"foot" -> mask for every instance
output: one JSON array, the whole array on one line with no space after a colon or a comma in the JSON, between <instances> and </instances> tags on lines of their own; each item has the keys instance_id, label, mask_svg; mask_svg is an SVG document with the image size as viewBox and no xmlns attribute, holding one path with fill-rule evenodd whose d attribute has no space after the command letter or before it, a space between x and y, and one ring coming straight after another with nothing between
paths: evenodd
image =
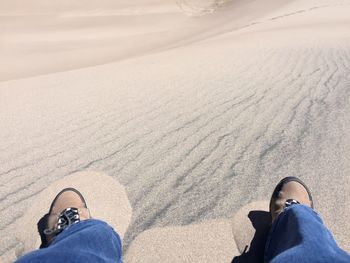
<instances>
[{"instance_id":1,"label":"foot","mask_svg":"<svg viewBox=\"0 0 350 263\"><path fill-rule=\"evenodd\" d=\"M313 208L313 203L311 194L309 190L303 182L299 179L295 177L286 177L279 182L276 187L272 195L270 203L270 211L273 222L284 209L286 207L293 204L302 204L307 206Z\"/></svg>"},{"instance_id":2,"label":"foot","mask_svg":"<svg viewBox=\"0 0 350 263\"><path fill-rule=\"evenodd\" d=\"M90 218L90 214L85 201L83 197L80 192L73 188L65 188L56 196L51 205L47 218L46 228L44 231L46 238L46 246L42 244L43 247L49 246L58 234L59 234L66 228L73 224Z\"/></svg>"}]
</instances>

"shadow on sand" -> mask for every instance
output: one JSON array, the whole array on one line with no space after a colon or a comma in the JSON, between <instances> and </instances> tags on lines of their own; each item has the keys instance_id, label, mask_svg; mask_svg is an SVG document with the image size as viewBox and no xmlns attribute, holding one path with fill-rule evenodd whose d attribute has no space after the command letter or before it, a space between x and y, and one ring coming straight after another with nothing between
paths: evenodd
<instances>
[{"instance_id":1,"label":"shadow on sand","mask_svg":"<svg viewBox=\"0 0 350 263\"><path fill-rule=\"evenodd\" d=\"M242 254L239 256L234 257L231 263L258 263L263 262L264 250L267 237L270 227L271 217L269 212L257 210L254 210L249 212L248 216L255 230L254 236L249 246L247 244Z\"/></svg>"}]
</instances>

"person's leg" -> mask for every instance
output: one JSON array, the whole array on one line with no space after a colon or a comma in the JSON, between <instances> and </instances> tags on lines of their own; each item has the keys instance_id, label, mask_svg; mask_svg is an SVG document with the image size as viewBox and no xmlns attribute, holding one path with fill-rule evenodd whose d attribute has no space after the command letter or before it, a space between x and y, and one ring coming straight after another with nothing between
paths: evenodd
<instances>
[{"instance_id":1,"label":"person's leg","mask_svg":"<svg viewBox=\"0 0 350 263\"><path fill-rule=\"evenodd\" d=\"M94 219L88 219L75 224L66 229L61 233L57 237L50 246L27 254L18 260L17 263L32 262L115 262L122 262L121 249L121 241L119 236L109 225L102 221Z\"/></svg>"},{"instance_id":2,"label":"person's leg","mask_svg":"<svg viewBox=\"0 0 350 263\"><path fill-rule=\"evenodd\" d=\"M350 262L350 256L345 252L339 248L331 234L325 226L317 213L309 207L298 204L294 204L284 209L284 210L277 218L273 224L267 241L265 255L265 262L277 263L288 262L292 263L295 262L302 263L306 262L310 263L315 262L333 263Z\"/></svg>"},{"instance_id":3,"label":"person's leg","mask_svg":"<svg viewBox=\"0 0 350 263\"><path fill-rule=\"evenodd\" d=\"M320 217L313 209L313 203L311 193L304 183L300 179L293 177L286 177L278 183L272 195L270 203L270 211L272 219L272 226L267 240L264 259L265 263L271 262L274 263L287 262L291 263L295 262L300 263L309 262L350 262L350 256L345 252L339 248L331 234L324 225Z\"/></svg>"},{"instance_id":4,"label":"person's leg","mask_svg":"<svg viewBox=\"0 0 350 263\"><path fill-rule=\"evenodd\" d=\"M121 249L121 240L117 233L108 225L104 222L96 219L91 219L90 213L83 196L78 190L71 188L65 188L54 199L47 214L38 222L38 229L42 242L40 249L32 252L20 258L17 262L108 262L122 262Z\"/></svg>"}]
</instances>

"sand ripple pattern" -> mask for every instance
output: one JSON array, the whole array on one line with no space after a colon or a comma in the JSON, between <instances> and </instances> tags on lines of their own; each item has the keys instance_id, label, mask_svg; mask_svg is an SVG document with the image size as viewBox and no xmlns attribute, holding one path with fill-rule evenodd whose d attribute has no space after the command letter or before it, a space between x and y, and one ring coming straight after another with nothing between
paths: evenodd
<instances>
[{"instance_id":1,"label":"sand ripple pattern","mask_svg":"<svg viewBox=\"0 0 350 263\"><path fill-rule=\"evenodd\" d=\"M253 200L266 199L271 190L271 182L286 174L297 175L308 181L313 189L322 189L317 198L321 203L327 198L349 200L346 196L346 175L341 178L344 156L348 156L344 140L349 127L347 107L350 93L350 48L345 46L282 49L278 48L251 50L243 57L233 48L225 47L226 52L217 54L205 46L194 50L190 61L183 61L183 68L173 67L173 61L182 57L181 50L125 62L67 73L60 73L51 77L34 78L25 82L27 86L17 92L17 100L10 100L13 82L2 83L1 106L1 122L4 126L0 135L0 219L0 256L20 246L10 233L14 220L24 214L33 197L53 181L80 170L102 170L125 184L133 207L133 220L125 240L126 249L134 237L142 231L156 226L181 225L212 218L228 217L241 206ZM349 215L347 209L343 215L331 216L338 208L320 208L327 218L339 223ZM337 192L326 190L333 180L332 175L345 184L337 185ZM163 60L164 72L159 73L156 63ZM67 74L62 82L60 74ZM125 69L134 68L133 73Z\"/></svg>"}]
</instances>

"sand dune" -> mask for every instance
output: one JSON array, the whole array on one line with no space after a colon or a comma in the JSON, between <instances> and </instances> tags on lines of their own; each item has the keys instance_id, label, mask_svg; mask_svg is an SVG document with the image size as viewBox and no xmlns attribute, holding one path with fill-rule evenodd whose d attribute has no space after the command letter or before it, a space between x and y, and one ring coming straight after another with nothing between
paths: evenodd
<instances>
[{"instance_id":1,"label":"sand dune","mask_svg":"<svg viewBox=\"0 0 350 263\"><path fill-rule=\"evenodd\" d=\"M299 176L309 185L314 195L316 207L342 247L350 252L349 242L350 224L346 223L350 215L349 197L350 173L349 100L350 70L350 1L341 0L251 1L232 1L219 6L210 14L192 17L183 13L175 1L153 1L148 4L143 0L124 3L99 2L91 0L72 6L66 0L59 5L35 0L19 7L17 1L4 1L0 11L0 128L0 262L7 262L23 244L13 234L14 218L20 220L47 186L75 172L85 170L100 170L116 179L124 185L133 210L131 223L124 237L126 255L136 237L147 230L177 227L230 218L243 206L253 201L265 200L278 180L287 175Z\"/></svg>"},{"instance_id":2,"label":"sand dune","mask_svg":"<svg viewBox=\"0 0 350 263\"><path fill-rule=\"evenodd\" d=\"M89 1L90 5L71 4L71 1L49 5L37 0L31 2L31 6L21 5L19 9L13 2L9 2L9 7L5 4L0 11L2 23L0 25L0 29L3 33L0 37L2 63L0 65L0 80L8 80L97 65L117 61L170 49L208 38L246 25L270 12L270 5L254 3L247 3L241 0L240 4L232 5L226 4L227 9L221 10L220 14L198 19L190 19L187 15L187 9L194 8L193 14L197 12L193 5L198 7L199 1L153 1L142 5L136 2L132 5L128 6L122 3L106 2L103 9L97 2ZM278 8L290 1L265 0Z\"/></svg>"}]
</instances>

